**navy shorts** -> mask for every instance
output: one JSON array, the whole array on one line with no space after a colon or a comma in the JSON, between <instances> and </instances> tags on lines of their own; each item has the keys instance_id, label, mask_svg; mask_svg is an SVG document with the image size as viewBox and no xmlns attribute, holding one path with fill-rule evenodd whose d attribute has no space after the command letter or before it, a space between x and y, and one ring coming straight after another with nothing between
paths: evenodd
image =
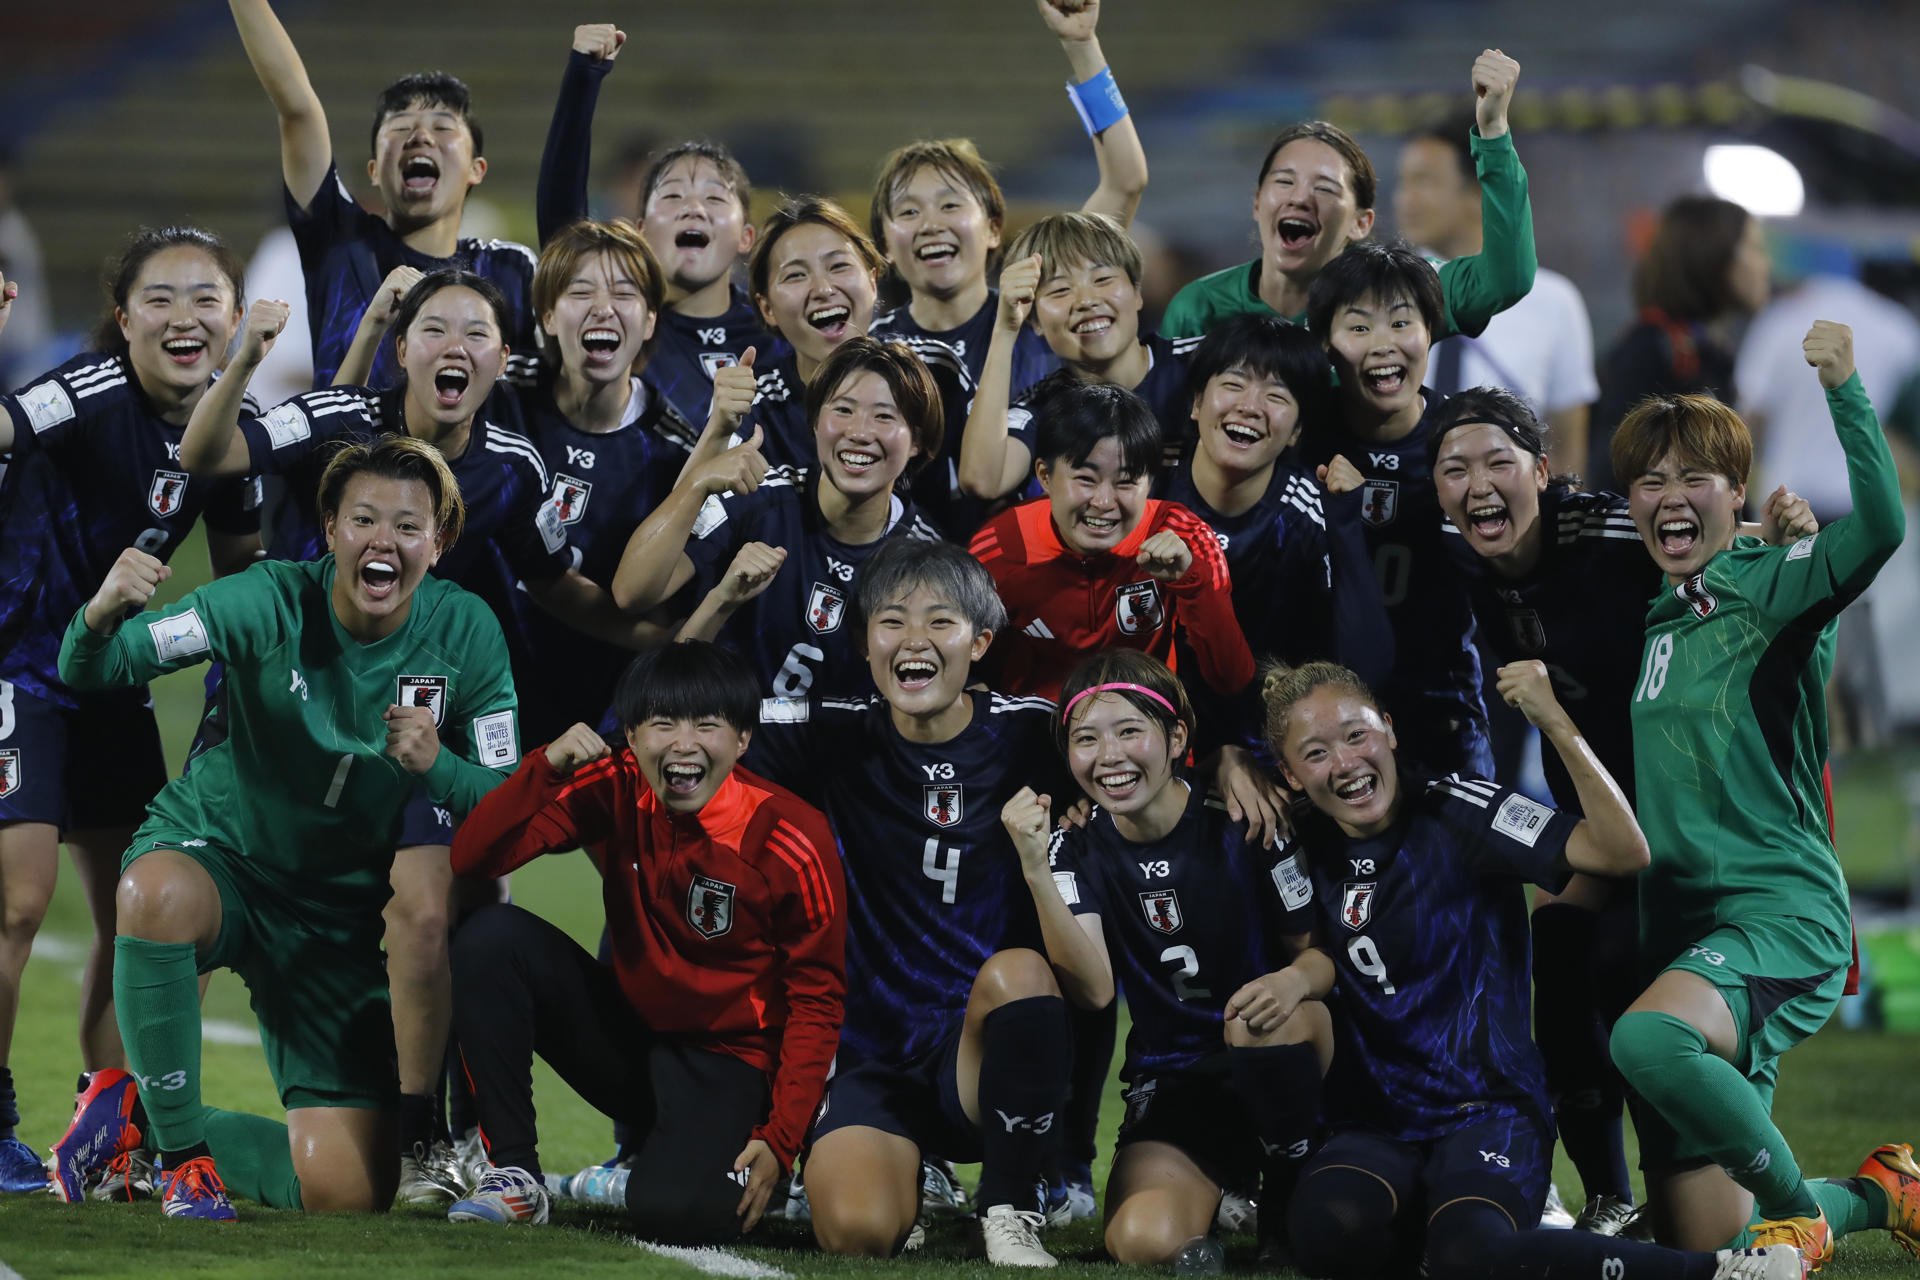
<instances>
[{"instance_id":1,"label":"navy shorts","mask_svg":"<svg viewBox=\"0 0 1920 1280\"><path fill-rule=\"evenodd\" d=\"M981 1160L980 1132L965 1114L957 1088L957 1056L963 1028L958 1023L950 1034L917 1058L899 1066L869 1060L850 1064L838 1060L807 1140L809 1146L836 1129L862 1125L907 1138L919 1147L923 1157L942 1157L957 1163L972 1163Z\"/></svg>"},{"instance_id":2,"label":"navy shorts","mask_svg":"<svg viewBox=\"0 0 1920 1280\"><path fill-rule=\"evenodd\" d=\"M1258 1185L1261 1147L1251 1120L1231 1085L1228 1051L1212 1053L1189 1066L1167 1071L1130 1083L1123 1095L1126 1108L1116 1143L1116 1152L1138 1142L1159 1142L1174 1147L1190 1158L1216 1186L1233 1190Z\"/></svg>"},{"instance_id":3,"label":"navy shorts","mask_svg":"<svg viewBox=\"0 0 1920 1280\"><path fill-rule=\"evenodd\" d=\"M450 810L432 801L423 782L415 787L403 810L400 833L396 847L402 849L420 846L450 846L460 823Z\"/></svg>"},{"instance_id":4,"label":"navy shorts","mask_svg":"<svg viewBox=\"0 0 1920 1280\"><path fill-rule=\"evenodd\" d=\"M66 708L6 681L0 681L0 823L30 822L54 824L64 832L140 825L148 805L167 780L158 728L149 695L144 688L78 695L78 707Z\"/></svg>"},{"instance_id":5,"label":"navy shorts","mask_svg":"<svg viewBox=\"0 0 1920 1280\"><path fill-rule=\"evenodd\" d=\"M1480 1115L1448 1135L1423 1141L1400 1141L1369 1130L1344 1130L1334 1134L1300 1174L1303 1188L1318 1170L1336 1165L1364 1170L1385 1181L1402 1207L1417 1207L1421 1224L1447 1202L1465 1198L1485 1199L1499 1206L1521 1231L1536 1225L1544 1206L1551 1166L1553 1134L1540 1120L1509 1106L1484 1107Z\"/></svg>"}]
</instances>

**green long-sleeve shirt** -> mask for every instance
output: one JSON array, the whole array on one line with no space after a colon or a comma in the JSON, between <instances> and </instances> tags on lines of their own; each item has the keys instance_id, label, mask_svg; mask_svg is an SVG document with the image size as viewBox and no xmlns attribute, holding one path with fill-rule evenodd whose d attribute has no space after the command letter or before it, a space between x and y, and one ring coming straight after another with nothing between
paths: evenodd
<instances>
[{"instance_id":1,"label":"green long-sleeve shirt","mask_svg":"<svg viewBox=\"0 0 1920 1280\"><path fill-rule=\"evenodd\" d=\"M314 886L384 893L402 809L423 782L434 802L463 814L519 763L515 696L500 624L478 597L431 575L420 583L403 626L382 640L363 645L340 627L329 598L336 567L330 554L314 562L264 561L194 591L164 610L142 612L105 637L89 630L79 610L67 626L58 661L61 678L76 690L132 685L212 659L224 663L224 731L153 800L148 818L253 859ZM386 753L386 710L396 704L432 708L442 748L425 776L411 775Z\"/></svg>"},{"instance_id":2,"label":"green long-sleeve shirt","mask_svg":"<svg viewBox=\"0 0 1920 1280\"><path fill-rule=\"evenodd\" d=\"M1456 333L1478 336L1492 317L1525 297L1532 288L1537 265L1527 179L1509 133L1488 140L1473 133L1470 146L1482 192L1482 252L1449 260L1438 267L1446 306L1441 329L1431 336L1436 341ZM1259 258L1197 279L1180 290L1170 302L1159 329L1167 338L1203 335L1219 322L1239 314L1276 314L1259 296ZM1284 318L1304 326L1305 312Z\"/></svg>"}]
</instances>

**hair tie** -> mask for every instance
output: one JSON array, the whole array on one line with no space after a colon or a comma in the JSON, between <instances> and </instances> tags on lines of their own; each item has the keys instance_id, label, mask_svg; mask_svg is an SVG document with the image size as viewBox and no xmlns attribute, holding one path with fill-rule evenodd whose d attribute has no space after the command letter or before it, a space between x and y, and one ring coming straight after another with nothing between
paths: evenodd
<instances>
[{"instance_id":1,"label":"hair tie","mask_svg":"<svg viewBox=\"0 0 1920 1280\"><path fill-rule=\"evenodd\" d=\"M1116 682L1092 686L1075 695L1062 710L1063 725L1067 721L1074 706L1088 697L1099 693L1129 691L1144 695L1163 707L1176 721L1180 720L1179 712L1164 696L1152 689L1136 683Z\"/></svg>"}]
</instances>

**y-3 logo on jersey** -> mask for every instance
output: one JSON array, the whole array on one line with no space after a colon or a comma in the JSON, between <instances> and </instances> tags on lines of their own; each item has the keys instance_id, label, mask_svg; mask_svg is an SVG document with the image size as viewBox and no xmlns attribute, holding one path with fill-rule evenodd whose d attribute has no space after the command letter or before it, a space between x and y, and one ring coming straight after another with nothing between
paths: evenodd
<instances>
[{"instance_id":1,"label":"y-3 logo on jersey","mask_svg":"<svg viewBox=\"0 0 1920 1280\"><path fill-rule=\"evenodd\" d=\"M921 766L928 780L951 780L956 776L954 765L949 762L941 762L933 764Z\"/></svg>"},{"instance_id":2,"label":"y-3 logo on jersey","mask_svg":"<svg viewBox=\"0 0 1920 1280\"><path fill-rule=\"evenodd\" d=\"M595 451L568 445L565 448L569 465L585 469L590 469L594 468L596 461Z\"/></svg>"},{"instance_id":3,"label":"y-3 logo on jersey","mask_svg":"<svg viewBox=\"0 0 1920 1280\"><path fill-rule=\"evenodd\" d=\"M288 692L293 693L297 692L303 702L309 701L309 688L303 674L296 668L291 668L291 681Z\"/></svg>"},{"instance_id":4,"label":"y-3 logo on jersey","mask_svg":"<svg viewBox=\"0 0 1920 1280\"><path fill-rule=\"evenodd\" d=\"M829 555L826 559L828 572L843 583L851 581L855 571L855 565L838 561Z\"/></svg>"},{"instance_id":5,"label":"y-3 logo on jersey","mask_svg":"<svg viewBox=\"0 0 1920 1280\"><path fill-rule=\"evenodd\" d=\"M1166 860L1152 860L1138 863L1139 867L1144 878L1165 878L1170 876L1170 862Z\"/></svg>"},{"instance_id":6,"label":"y-3 logo on jersey","mask_svg":"<svg viewBox=\"0 0 1920 1280\"><path fill-rule=\"evenodd\" d=\"M709 328L700 328L696 331L702 345L717 345L725 342L727 330L725 326ZM727 359L726 364L734 363L733 359Z\"/></svg>"},{"instance_id":7,"label":"y-3 logo on jersey","mask_svg":"<svg viewBox=\"0 0 1920 1280\"><path fill-rule=\"evenodd\" d=\"M1398 471L1400 464L1400 456L1394 453L1387 453L1369 452L1369 461L1371 466L1378 468Z\"/></svg>"},{"instance_id":8,"label":"y-3 logo on jersey","mask_svg":"<svg viewBox=\"0 0 1920 1280\"><path fill-rule=\"evenodd\" d=\"M1373 859L1353 859L1349 858L1352 874L1358 876L1375 874L1375 863Z\"/></svg>"}]
</instances>

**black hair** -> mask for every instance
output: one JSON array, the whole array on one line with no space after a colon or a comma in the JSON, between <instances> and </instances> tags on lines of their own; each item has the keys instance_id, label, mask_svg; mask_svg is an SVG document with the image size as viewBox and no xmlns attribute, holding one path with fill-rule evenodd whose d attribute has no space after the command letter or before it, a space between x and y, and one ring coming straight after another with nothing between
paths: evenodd
<instances>
[{"instance_id":1,"label":"black hair","mask_svg":"<svg viewBox=\"0 0 1920 1280\"><path fill-rule=\"evenodd\" d=\"M1324 425L1333 422L1334 400L1332 369L1323 345L1312 333L1275 315L1241 314L1216 324L1188 359L1190 395L1199 397L1213 378L1232 369L1243 369L1256 377L1273 379L1285 385L1298 405L1300 425Z\"/></svg>"},{"instance_id":2,"label":"black hair","mask_svg":"<svg viewBox=\"0 0 1920 1280\"><path fill-rule=\"evenodd\" d=\"M1324 343L1332 332L1335 315L1342 308L1369 297L1385 301L1405 295L1420 312L1432 339L1438 340L1446 302L1435 267L1400 240L1387 243L1363 241L1348 246L1321 271L1309 288L1308 307L1309 328Z\"/></svg>"},{"instance_id":3,"label":"black hair","mask_svg":"<svg viewBox=\"0 0 1920 1280\"><path fill-rule=\"evenodd\" d=\"M954 607L966 619L976 635L1004 629L1008 615L990 574L967 550L956 543L897 537L885 539L860 567L855 604L856 626L862 634L873 614L908 597L917 588L924 587Z\"/></svg>"},{"instance_id":4,"label":"black hair","mask_svg":"<svg viewBox=\"0 0 1920 1280\"><path fill-rule=\"evenodd\" d=\"M461 79L442 71L412 73L395 81L382 90L376 99L374 119L370 132L370 154L376 153L380 130L388 117L416 106L443 108L457 114L470 132L475 157L484 155L483 131L472 110L470 89Z\"/></svg>"},{"instance_id":5,"label":"black hair","mask_svg":"<svg viewBox=\"0 0 1920 1280\"><path fill-rule=\"evenodd\" d=\"M1111 383L1090 381L1068 370L1060 370L1037 383L1030 391L1032 411L1037 422L1036 461L1050 468L1063 458L1072 466L1083 466L1101 441L1112 437L1118 444L1124 470L1135 477L1149 477L1157 473L1162 463L1162 429L1150 406L1132 392Z\"/></svg>"},{"instance_id":6,"label":"black hair","mask_svg":"<svg viewBox=\"0 0 1920 1280\"><path fill-rule=\"evenodd\" d=\"M1460 173L1467 185L1477 188L1479 184L1476 167L1471 148L1471 138L1477 135L1477 118L1471 110L1461 110L1431 120L1424 126L1413 131L1404 139L1404 143L1431 140L1447 146L1453 153Z\"/></svg>"},{"instance_id":7,"label":"black hair","mask_svg":"<svg viewBox=\"0 0 1920 1280\"><path fill-rule=\"evenodd\" d=\"M1095 652L1081 661L1070 673L1059 694L1060 713L1054 725L1055 744L1065 755L1077 701L1094 690L1114 693L1160 727L1169 740L1177 723L1186 725L1190 742L1196 728L1196 716L1182 682L1160 659L1137 649L1109 648ZM1123 685L1136 687L1102 690L1107 685Z\"/></svg>"},{"instance_id":8,"label":"black hair","mask_svg":"<svg viewBox=\"0 0 1920 1280\"><path fill-rule=\"evenodd\" d=\"M389 328L392 341L403 337L425 303L439 292L456 287L466 288L480 295L492 310L503 344L507 339L514 310L500 288L492 280L464 268L444 268L425 274L403 298L394 311Z\"/></svg>"},{"instance_id":9,"label":"black hair","mask_svg":"<svg viewBox=\"0 0 1920 1280\"><path fill-rule=\"evenodd\" d=\"M1427 442L1427 459L1430 472L1437 461L1445 439L1452 431L1466 426L1484 424L1498 427L1517 448L1537 459L1548 455L1548 431L1526 400L1507 388L1496 386L1480 386L1461 391L1441 402L1431 421ZM1583 482L1576 472L1550 474L1549 485L1576 488Z\"/></svg>"},{"instance_id":10,"label":"black hair","mask_svg":"<svg viewBox=\"0 0 1920 1280\"><path fill-rule=\"evenodd\" d=\"M638 655L627 667L616 685L612 705L623 731L633 729L657 717L695 720L716 715L740 732L750 731L758 724L760 685L747 662L732 650L707 641L688 641L665 645Z\"/></svg>"},{"instance_id":11,"label":"black hair","mask_svg":"<svg viewBox=\"0 0 1920 1280\"><path fill-rule=\"evenodd\" d=\"M108 308L94 332L92 346L103 353L125 357L129 346L114 312L126 310L133 286L149 259L171 248L195 249L208 255L233 288L235 309L245 308L245 267L239 257L215 234L196 227L175 225L156 228L143 226L134 232L118 257L109 261L102 281L108 297Z\"/></svg>"},{"instance_id":12,"label":"black hair","mask_svg":"<svg viewBox=\"0 0 1920 1280\"><path fill-rule=\"evenodd\" d=\"M651 162L642 182L639 209L635 216L643 220L652 195L670 167L682 160L707 161L717 169L731 188L740 205L744 219L751 202L752 190L748 175L740 162L724 144L707 139L689 139L652 153Z\"/></svg>"}]
</instances>

